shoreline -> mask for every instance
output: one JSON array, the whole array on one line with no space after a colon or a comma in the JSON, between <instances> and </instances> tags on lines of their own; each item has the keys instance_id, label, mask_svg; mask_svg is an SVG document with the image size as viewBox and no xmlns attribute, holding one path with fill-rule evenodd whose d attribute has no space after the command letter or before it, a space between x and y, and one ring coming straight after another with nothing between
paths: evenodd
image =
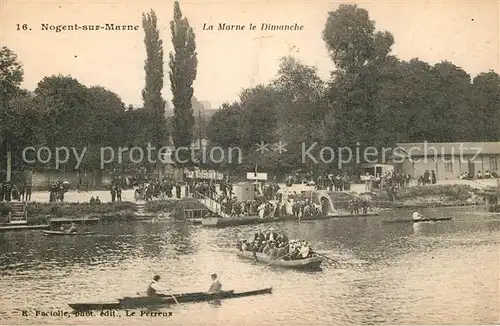
<instances>
[{"instance_id":1,"label":"shoreline","mask_svg":"<svg viewBox=\"0 0 500 326\"><path fill-rule=\"evenodd\" d=\"M136 203L130 202L125 202L110 204L91 205L87 203L49 203L29 202L27 211L34 215L28 214L28 225L39 225L48 223L49 220L54 219L52 222L58 224L58 219L69 220L74 219L74 221L91 223L106 222L128 222L133 221L148 220L150 215L145 215L139 214L135 208L123 209L123 204L130 205L136 205ZM426 202L418 204L412 204L401 202L380 202L373 203L371 212L411 209L450 207L457 207L484 206L483 204L464 202ZM154 216L169 215L171 220L183 221L185 219L175 214L190 204L192 200L160 200L147 203L143 213L149 213ZM7 216L3 215L0 220L0 225L7 224L6 221ZM30 203L35 204L38 209L34 210ZM105 210L101 209L103 205L107 206ZM59 212L48 212L55 209ZM91 212L94 207L95 211Z\"/></svg>"},{"instance_id":2,"label":"shoreline","mask_svg":"<svg viewBox=\"0 0 500 326\"><path fill-rule=\"evenodd\" d=\"M91 192L85 193L69 192L65 202L50 203L44 200L45 193L35 193L32 198L34 201L27 202L27 208L28 224L44 224L51 218L83 220L87 217L106 222L143 220L156 216L167 215L174 220L184 220L184 209L208 209L195 198L175 198L159 199L148 202L134 200L132 191L124 191L123 196L124 201L111 203L104 192ZM391 210L448 207L485 206L481 198L473 188L467 185L438 185L432 186L403 188L398 193L395 201L389 201L387 195L383 190L361 193L351 193L341 192L342 196L337 199L331 197L338 209L349 213L349 199L344 196L363 198L368 201L373 212ZM0 224L7 223L7 217L11 207L9 202L0 202ZM103 203L99 204L89 205L88 197L101 195ZM11 201L17 203L20 201Z\"/></svg>"}]
</instances>

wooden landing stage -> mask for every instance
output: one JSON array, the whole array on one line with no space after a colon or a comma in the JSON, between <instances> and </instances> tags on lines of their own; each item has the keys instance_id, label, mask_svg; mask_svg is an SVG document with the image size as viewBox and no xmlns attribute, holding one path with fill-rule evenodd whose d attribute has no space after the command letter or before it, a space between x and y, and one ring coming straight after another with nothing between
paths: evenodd
<instances>
[{"instance_id":1,"label":"wooden landing stage","mask_svg":"<svg viewBox=\"0 0 500 326\"><path fill-rule=\"evenodd\" d=\"M67 224L72 223L79 224L90 223L88 224L97 223L101 220L100 219L99 217L93 217L73 218L68 218L62 217L64 218L50 218L50 223L53 224Z\"/></svg>"},{"instance_id":2,"label":"wooden landing stage","mask_svg":"<svg viewBox=\"0 0 500 326\"><path fill-rule=\"evenodd\" d=\"M13 224L11 225L0 225L0 232L14 231L31 230L39 230L48 229L50 225L29 225L23 224L25 225L17 224L19 225Z\"/></svg>"}]
</instances>

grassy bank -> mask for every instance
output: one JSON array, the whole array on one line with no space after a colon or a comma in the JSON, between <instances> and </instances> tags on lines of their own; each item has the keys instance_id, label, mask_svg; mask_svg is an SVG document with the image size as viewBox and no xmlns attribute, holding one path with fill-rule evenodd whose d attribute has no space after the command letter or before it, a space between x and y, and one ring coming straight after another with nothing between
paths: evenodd
<instances>
[{"instance_id":1,"label":"grassy bank","mask_svg":"<svg viewBox=\"0 0 500 326\"><path fill-rule=\"evenodd\" d=\"M389 202L387 192L382 190L364 193L362 196L370 200L374 207L385 208L395 208L432 207L449 206L472 205L476 204L479 198L477 196L477 190L467 185L434 185L430 186L419 186L400 189L396 194L394 202Z\"/></svg>"},{"instance_id":2,"label":"grassy bank","mask_svg":"<svg viewBox=\"0 0 500 326\"><path fill-rule=\"evenodd\" d=\"M493 205L489 207L489 212L491 212L500 213L500 205Z\"/></svg>"},{"instance_id":3,"label":"grassy bank","mask_svg":"<svg viewBox=\"0 0 500 326\"><path fill-rule=\"evenodd\" d=\"M38 224L45 223L48 217L55 218L72 218L99 217L103 220L113 221L114 220L131 220L135 219L136 203L129 202L104 203L97 205L91 205L88 203L51 203L29 202L27 205L27 211L28 219L30 224ZM167 213L175 218L182 219L184 216L183 211L187 208L204 208L204 206L195 199L185 199L181 200L164 200L149 202L145 204L144 210L149 213L156 214ZM7 202L0 202L0 220L6 220L10 210L10 204Z\"/></svg>"}]
</instances>

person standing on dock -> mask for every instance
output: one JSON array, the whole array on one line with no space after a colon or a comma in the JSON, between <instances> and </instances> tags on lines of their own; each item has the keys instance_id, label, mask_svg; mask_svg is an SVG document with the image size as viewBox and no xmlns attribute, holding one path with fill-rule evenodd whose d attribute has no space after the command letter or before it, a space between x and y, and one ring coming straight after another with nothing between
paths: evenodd
<instances>
[{"instance_id":1,"label":"person standing on dock","mask_svg":"<svg viewBox=\"0 0 500 326\"><path fill-rule=\"evenodd\" d=\"M117 186L116 193L116 197L118 202L121 202L122 200L122 190L120 186Z\"/></svg>"},{"instance_id":2,"label":"person standing on dock","mask_svg":"<svg viewBox=\"0 0 500 326\"><path fill-rule=\"evenodd\" d=\"M112 184L110 188L111 202L113 203L115 202L116 194L115 186L113 185Z\"/></svg>"},{"instance_id":3,"label":"person standing on dock","mask_svg":"<svg viewBox=\"0 0 500 326\"><path fill-rule=\"evenodd\" d=\"M216 293L221 292L222 288L222 284L219 281L216 274L215 273L211 275L212 281L212 283L208 291L208 293Z\"/></svg>"}]
</instances>

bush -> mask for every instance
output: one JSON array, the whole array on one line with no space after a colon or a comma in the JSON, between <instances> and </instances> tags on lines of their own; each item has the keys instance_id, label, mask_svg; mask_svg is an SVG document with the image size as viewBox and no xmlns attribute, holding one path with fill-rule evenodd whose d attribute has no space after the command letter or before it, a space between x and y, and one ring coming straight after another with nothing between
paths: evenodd
<instances>
[{"instance_id":1,"label":"bush","mask_svg":"<svg viewBox=\"0 0 500 326\"><path fill-rule=\"evenodd\" d=\"M6 202L0 202L0 217L4 217L8 216L9 212L10 212L10 205Z\"/></svg>"},{"instance_id":2,"label":"bush","mask_svg":"<svg viewBox=\"0 0 500 326\"><path fill-rule=\"evenodd\" d=\"M500 212L500 204L496 205L491 205L489 208L489 212Z\"/></svg>"},{"instance_id":3,"label":"bush","mask_svg":"<svg viewBox=\"0 0 500 326\"><path fill-rule=\"evenodd\" d=\"M97 215L102 215L124 211L134 211L136 207L135 203L129 202L104 203L97 205L91 205L88 203L46 203L30 202L27 206L27 213L29 217L36 216L54 215L55 216L74 216Z\"/></svg>"},{"instance_id":4,"label":"bush","mask_svg":"<svg viewBox=\"0 0 500 326\"><path fill-rule=\"evenodd\" d=\"M408 201L417 202L448 202L465 201L478 191L468 185L433 185L431 186L417 186L406 188L400 188L396 193L395 200L398 202ZM369 195L373 201L379 202L388 200L387 192L383 190L379 190L371 193L366 193L363 195Z\"/></svg>"}]
</instances>

